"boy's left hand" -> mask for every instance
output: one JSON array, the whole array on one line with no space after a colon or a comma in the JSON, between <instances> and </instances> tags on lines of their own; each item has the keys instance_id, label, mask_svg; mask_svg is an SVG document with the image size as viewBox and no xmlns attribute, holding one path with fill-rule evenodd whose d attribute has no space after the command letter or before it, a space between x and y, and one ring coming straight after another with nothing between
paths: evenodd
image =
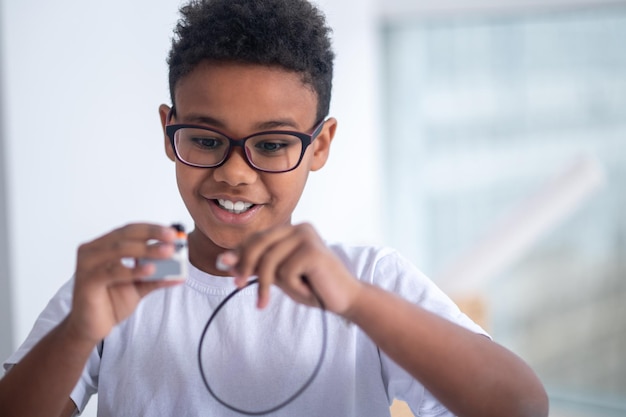
<instances>
[{"instance_id":1,"label":"boy's left hand","mask_svg":"<svg viewBox=\"0 0 626 417\"><path fill-rule=\"evenodd\" d=\"M249 277L255 274L258 278L258 308L264 308L269 302L270 288L272 284L276 285L297 302L314 306L319 304L311 289L320 297L326 309L341 315L349 311L361 288L361 283L351 275L344 265L326 245L311 225L305 224L280 226L254 235L233 251L225 252L219 259L220 266L231 271L235 277L235 283L240 288L246 285Z\"/></svg>"}]
</instances>

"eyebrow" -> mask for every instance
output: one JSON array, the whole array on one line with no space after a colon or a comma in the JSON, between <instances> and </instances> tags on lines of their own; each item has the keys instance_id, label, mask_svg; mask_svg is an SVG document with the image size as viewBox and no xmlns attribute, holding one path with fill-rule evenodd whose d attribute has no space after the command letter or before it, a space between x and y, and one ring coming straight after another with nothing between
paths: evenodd
<instances>
[{"instance_id":1,"label":"eyebrow","mask_svg":"<svg viewBox=\"0 0 626 417\"><path fill-rule=\"evenodd\" d=\"M254 127L258 131L285 128L290 128L297 129L299 128L297 124L293 119L287 118L270 120L257 123ZM198 124L213 126L220 129L225 129L227 128L226 124L218 119L209 116L197 114L189 114L184 119L185 123Z\"/></svg>"}]
</instances>

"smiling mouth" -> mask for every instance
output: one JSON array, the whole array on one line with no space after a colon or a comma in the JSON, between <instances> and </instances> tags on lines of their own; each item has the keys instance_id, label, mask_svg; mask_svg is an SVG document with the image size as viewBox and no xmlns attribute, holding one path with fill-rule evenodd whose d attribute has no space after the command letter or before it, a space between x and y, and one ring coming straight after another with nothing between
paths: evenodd
<instances>
[{"instance_id":1,"label":"smiling mouth","mask_svg":"<svg viewBox=\"0 0 626 417\"><path fill-rule=\"evenodd\" d=\"M233 201L222 199L215 200L219 207L231 213L236 214L241 214L249 210L254 204L248 202L238 201L233 202Z\"/></svg>"}]
</instances>

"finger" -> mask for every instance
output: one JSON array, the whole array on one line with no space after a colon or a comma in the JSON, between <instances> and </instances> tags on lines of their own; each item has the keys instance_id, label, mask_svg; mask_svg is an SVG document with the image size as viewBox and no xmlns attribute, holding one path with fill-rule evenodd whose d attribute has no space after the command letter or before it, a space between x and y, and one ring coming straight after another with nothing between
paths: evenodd
<instances>
[{"instance_id":1,"label":"finger","mask_svg":"<svg viewBox=\"0 0 626 417\"><path fill-rule=\"evenodd\" d=\"M153 224L142 223L140 224L130 224L114 230L86 244L90 249L95 251L100 250L106 250L117 249L121 242L148 242L146 241L173 243L176 238L176 233L174 229L170 227Z\"/></svg>"},{"instance_id":2,"label":"finger","mask_svg":"<svg viewBox=\"0 0 626 417\"><path fill-rule=\"evenodd\" d=\"M220 254L216 258L216 269L223 272L227 272L233 274L235 277L235 283L238 288L245 286L246 278L238 277L235 268L238 261L238 256L233 250L229 250Z\"/></svg>"},{"instance_id":3,"label":"finger","mask_svg":"<svg viewBox=\"0 0 626 417\"><path fill-rule=\"evenodd\" d=\"M143 223L138 223L134 224L129 224L114 230L90 242L95 249L107 248L116 245L117 242L124 241L151 241L173 242L176 238L176 233L174 229L170 227L155 224Z\"/></svg>"},{"instance_id":4,"label":"finger","mask_svg":"<svg viewBox=\"0 0 626 417\"><path fill-rule=\"evenodd\" d=\"M93 241L80 246L78 252L78 261L82 269L87 270L97 269L102 265L125 258L139 258L143 257L162 258L170 256L173 252L172 243L175 237L175 233L173 229L161 226L145 224L135 224L118 229ZM151 243L158 242L158 244Z\"/></svg>"},{"instance_id":5,"label":"finger","mask_svg":"<svg viewBox=\"0 0 626 417\"><path fill-rule=\"evenodd\" d=\"M287 280L282 280L276 283L276 284L284 293L295 301L302 304L310 306L320 306L320 305L311 290L311 286L307 283L307 277L302 275L296 276L295 275Z\"/></svg>"},{"instance_id":6,"label":"finger","mask_svg":"<svg viewBox=\"0 0 626 417\"><path fill-rule=\"evenodd\" d=\"M109 262L106 257L99 266L89 271L77 267L77 277L89 276L91 282L107 281L111 283L119 283L137 280L152 275L155 271L155 265L148 261L144 262L140 262L126 258L109 260ZM160 244L154 245L145 252L150 258L157 259L172 256L174 249L172 244Z\"/></svg>"},{"instance_id":7,"label":"finger","mask_svg":"<svg viewBox=\"0 0 626 417\"><path fill-rule=\"evenodd\" d=\"M317 256L312 257L313 252L305 241L293 249L289 256L281 264L277 272L277 285L287 294L292 298L297 301L307 305L316 306L320 304L317 299L315 294L312 289L312 284L307 277L310 274L315 272L311 270L310 259L316 259Z\"/></svg>"},{"instance_id":8,"label":"finger","mask_svg":"<svg viewBox=\"0 0 626 417\"><path fill-rule=\"evenodd\" d=\"M293 226L284 226L265 231L254 235L237 248L237 252L238 260L235 268L236 276L246 279L255 274L259 261L264 254L272 245L288 236Z\"/></svg>"},{"instance_id":9,"label":"finger","mask_svg":"<svg viewBox=\"0 0 626 417\"><path fill-rule=\"evenodd\" d=\"M100 283L105 281L111 284L115 284L128 283L149 275L154 272L155 266L149 263L143 264L137 264L133 266L127 266L120 260L114 260L103 264L91 271L77 271L77 278L83 285ZM80 278L89 277L87 280Z\"/></svg>"},{"instance_id":10,"label":"finger","mask_svg":"<svg viewBox=\"0 0 626 417\"><path fill-rule=\"evenodd\" d=\"M290 277L282 275L279 271L282 271L281 264L287 259L291 259L293 253L298 247L300 243L299 236L292 233L282 239L274 241L263 253L260 257L257 262L256 272L258 277L258 308L264 308L269 302L269 297L271 285L278 281L288 281Z\"/></svg>"}]
</instances>

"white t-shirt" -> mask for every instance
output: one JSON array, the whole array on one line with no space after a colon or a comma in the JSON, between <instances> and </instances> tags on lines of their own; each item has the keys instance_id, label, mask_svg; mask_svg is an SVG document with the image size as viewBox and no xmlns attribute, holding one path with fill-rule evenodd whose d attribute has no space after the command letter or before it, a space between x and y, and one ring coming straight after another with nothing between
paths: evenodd
<instances>
[{"instance_id":1,"label":"white t-shirt","mask_svg":"<svg viewBox=\"0 0 626 417\"><path fill-rule=\"evenodd\" d=\"M219 303L235 289L232 279L208 275L190 265L188 278L184 285L153 292L143 300L131 317L116 327L104 341L101 355L94 350L71 397L82 411L93 393L98 392L98 417L118 416L206 416L225 417L242 415L226 408L209 395L199 371L198 351L200 339L208 319ZM256 310L256 286L250 286L232 297L214 318L202 344L202 365L209 384L222 400L238 408L252 412L270 409L295 393L312 374L322 351L322 310L298 305L276 288L272 288L270 305L264 310ZM358 327L331 313L327 313L327 348L319 373L308 388L290 404L271 415L276 416L321 417L377 417L389 415L389 405L394 398L406 401L416 416L447 416L451 415L424 387L382 353ZM360 280L380 286L477 333L485 332L467 317L426 277L409 262L392 249L331 245L333 250ZM6 369L20 360L40 339L66 316L70 310L73 282L69 282L62 287L39 317L26 341L4 364Z\"/></svg>"}]
</instances>

